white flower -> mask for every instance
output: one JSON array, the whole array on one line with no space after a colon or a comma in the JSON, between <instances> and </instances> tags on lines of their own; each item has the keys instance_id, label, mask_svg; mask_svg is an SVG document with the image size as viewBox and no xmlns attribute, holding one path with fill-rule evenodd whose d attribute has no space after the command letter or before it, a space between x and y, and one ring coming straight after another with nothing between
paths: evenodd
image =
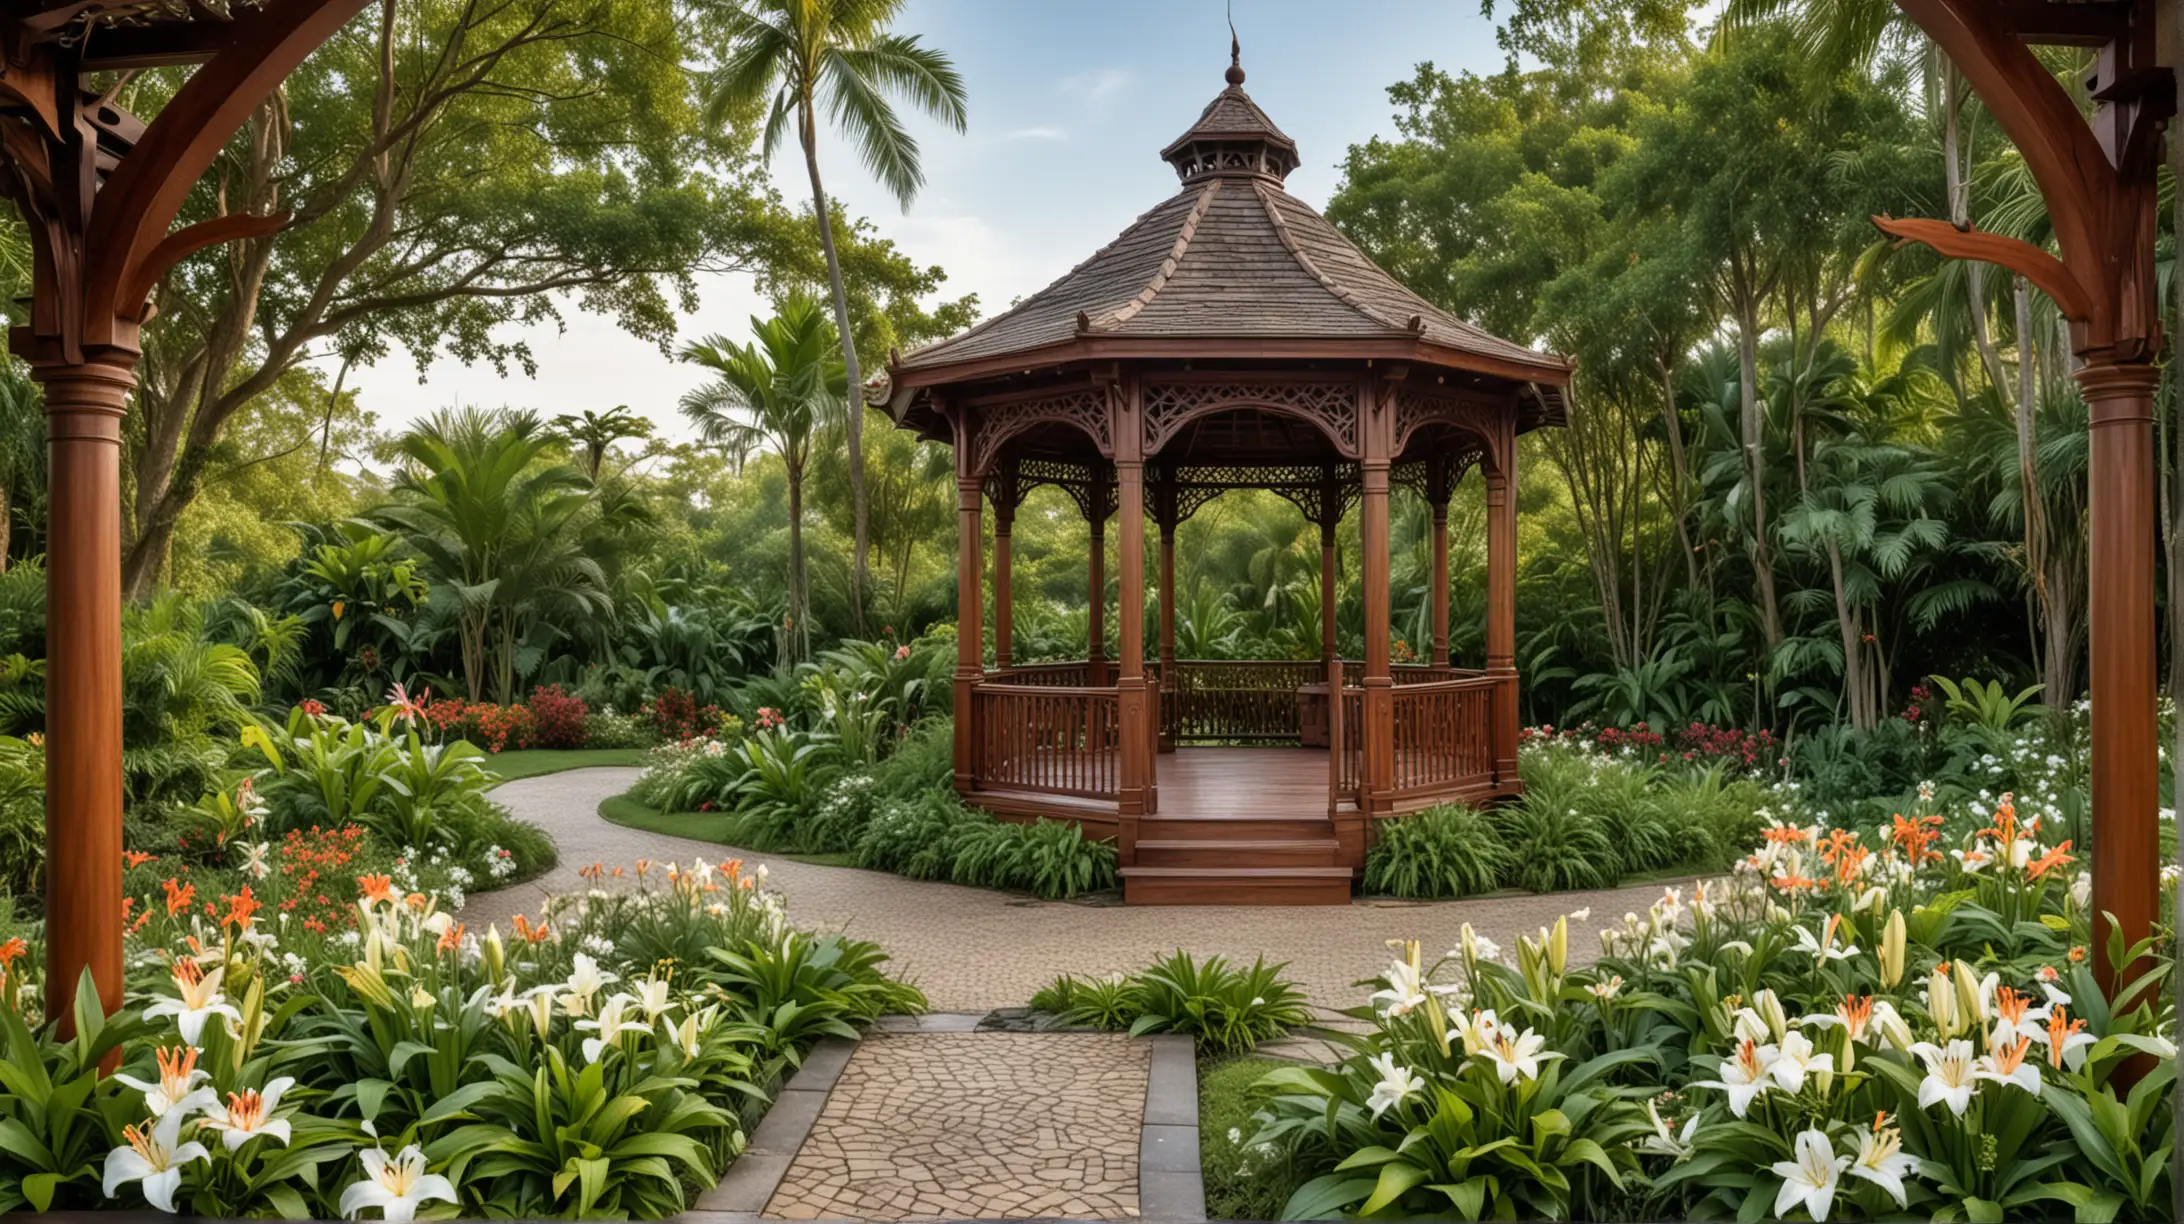
<instances>
[{"instance_id":1,"label":"white flower","mask_svg":"<svg viewBox=\"0 0 2184 1224\"><path fill-rule=\"evenodd\" d=\"M1881 1187L1894 1198L1900 1208L1907 1205L1904 1178L1918 1170L1918 1159L1902 1152L1901 1133L1896 1127L1878 1126L1875 1130L1859 1129L1859 1153L1848 1169L1849 1173Z\"/></svg>"},{"instance_id":2,"label":"white flower","mask_svg":"<svg viewBox=\"0 0 2184 1224\"><path fill-rule=\"evenodd\" d=\"M1834 945L1842 920L1840 914L1830 914L1824 930L1824 934L1818 937L1808 928L1801 926L1796 928L1797 945L1794 950L1813 957L1817 960L1838 961L1846 960L1857 955L1860 950L1852 943L1839 948Z\"/></svg>"},{"instance_id":3,"label":"white flower","mask_svg":"<svg viewBox=\"0 0 2184 1224\"><path fill-rule=\"evenodd\" d=\"M1794 1147L1797 1160L1774 1162L1772 1171L1785 1180L1774 1204L1774 1216L1783 1216L1794 1206L1802 1204L1815 1221L1825 1221L1831 1208L1842 1170L1851 1162L1850 1158L1836 1155L1826 1135L1817 1129L1807 1129L1797 1136Z\"/></svg>"},{"instance_id":4,"label":"white flower","mask_svg":"<svg viewBox=\"0 0 2184 1224\"><path fill-rule=\"evenodd\" d=\"M1883 1043L1899 1052L1909 1053L1914 1044L1914 1036L1908 1024L1888 1000L1882 999L1874 1002L1870 1024L1873 1032L1877 1033Z\"/></svg>"},{"instance_id":5,"label":"white flower","mask_svg":"<svg viewBox=\"0 0 2184 1224\"><path fill-rule=\"evenodd\" d=\"M1427 1001L1421 971L1406 959L1394 959L1382 976L1389 986L1371 995L1371 1003L1385 1015L1393 1017L1401 1016Z\"/></svg>"},{"instance_id":6,"label":"white flower","mask_svg":"<svg viewBox=\"0 0 2184 1224\"><path fill-rule=\"evenodd\" d=\"M292 1077L283 1076L270 1081L263 1091L248 1090L230 1095L228 1105L213 1105L199 1125L221 1131L224 1145L229 1152L235 1151L251 1138L261 1134L276 1138L284 1146L292 1138L290 1121L272 1116L283 1093L296 1083Z\"/></svg>"},{"instance_id":7,"label":"white flower","mask_svg":"<svg viewBox=\"0 0 2184 1224\"><path fill-rule=\"evenodd\" d=\"M131 1126L124 1129L127 1145L113 1149L105 1159L102 1184L105 1197L112 1199L123 1184L138 1182L145 1200L154 1208L171 1214L175 1212L174 1195L180 1184L182 1167L193 1161L210 1162L210 1153L200 1142L177 1143L184 1113L171 1109L144 1130Z\"/></svg>"},{"instance_id":8,"label":"white flower","mask_svg":"<svg viewBox=\"0 0 2184 1224\"><path fill-rule=\"evenodd\" d=\"M1453 1017L1455 1026L1445 1036L1446 1041L1460 1041L1467 1055L1481 1053L1493 1042L1499 1027L1498 1017L1491 1008L1472 1012L1468 1020L1461 1013Z\"/></svg>"},{"instance_id":9,"label":"white flower","mask_svg":"<svg viewBox=\"0 0 2184 1224\"><path fill-rule=\"evenodd\" d=\"M270 872L269 854L270 848L269 843L261 841L254 843L246 843L238 842L234 848L241 851L244 857L242 869L256 879L264 879Z\"/></svg>"},{"instance_id":10,"label":"white flower","mask_svg":"<svg viewBox=\"0 0 2184 1224\"><path fill-rule=\"evenodd\" d=\"M1514 1036L1508 1027L1497 1028L1493 1039L1481 1053L1491 1061L1501 1082L1506 1085L1521 1077L1528 1080L1537 1078L1540 1062L1564 1057L1558 1053L1540 1053L1545 1039L1529 1028Z\"/></svg>"},{"instance_id":11,"label":"white flower","mask_svg":"<svg viewBox=\"0 0 2184 1224\"><path fill-rule=\"evenodd\" d=\"M2004 1037L1993 1045L1989 1053L1980 1057L1974 1074L1977 1079L2007 1084L2013 1083L2034 1095L2041 1092L2041 1080L2036 1064L2025 1061L2025 1055L2031 1044L2031 1038L2012 1034L2014 1041Z\"/></svg>"},{"instance_id":12,"label":"white flower","mask_svg":"<svg viewBox=\"0 0 2184 1224\"><path fill-rule=\"evenodd\" d=\"M426 1162L422 1150L413 1144L405 1147L391 1162L384 1151L376 1147L360 1150L359 1157L367 1177L344 1190L339 1206L343 1217L355 1218L362 1209L381 1207L384 1221L413 1221L418 1207L427 1200L436 1199L453 1203L459 1201L453 1186L444 1176L425 1172Z\"/></svg>"},{"instance_id":13,"label":"white flower","mask_svg":"<svg viewBox=\"0 0 2184 1224\"><path fill-rule=\"evenodd\" d=\"M1963 1116L1977 1089L1976 1065L1971 1041L1957 1038L1944 1049L1931 1042L1919 1042L1912 1050L1927 1066L1927 1074L1921 1082L1918 1100L1921 1109L1928 1108L1937 1101L1946 1101L1956 1116Z\"/></svg>"},{"instance_id":14,"label":"white flower","mask_svg":"<svg viewBox=\"0 0 2184 1224\"><path fill-rule=\"evenodd\" d=\"M1643 1151L1671 1157L1679 1161L1690 1155L1694 1149L1693 1138L1701 1120L1702 1112L1695 1111L1685 1122L1679 1133L1660 1117L1656 1101L1648 1101L1647 1110L1654 1133L1643 1138L1637 1146Z\"/></svg>"},{"instance_id":15,"label":"white flower","mask_svg":"<svg viewBox=\"0 0 2184 1224\"><path fill-rule=\"evenodd\" d=\"M1732 1113L1740 1119L1745 1115L1753 1099L1762 1094L1775 1082L1768 1068L1778 1055L1774 1046L1759 1046L1754 1040L1747 1038L1739 1041L1734 1055L1721 1061L1718 1081L1695 1081L1693 1086L1721 1089L1726 1093Z\"/></svg>"},{"instance_id":16,"label":"white flower","mask_svg":"<svg viewBox=\"0 0 2184 1224\"><path fill-rule=\"evenodd\" d=\"M615 1042L624 1033L649 1033L649 1024L624 1018L630 1004L636 1001L630 996L618 993L608 998L602 1006L596 1020L578 1020L574 1026L581 1030L596 1031L597 1036L583 1040L582 1051L586 1062L598 1062L607 1047Z\"/></svg>"},{"instance_id":17,"label":"white flower","mask_svg":"<svg viewBox=\"0 0 2184 1224\"><path fill-rule=\"evenodd\" d=\"M1768 1072L1785 1091L1794 1094L1802 1091L1807 1074L1812 1072L1831 1073L1833 1069L1832 1054L1815 1054L1811 1041L1801 1032L1792 1031L1785 1035L1775 1058L1768 1066Z\"/></svg>"},{"instance_id":18,"label":"white flower","mask_svg":"<svg viewBox=\"0 0 2184 1224\"><path fill-rule=\"evenodd\" d=\"M1612 975L1608 979L1591 984L1586 988L1596 1000L1603 1002L1613 999L1620 994L1625 980L1619 975Z\"/></svg>"},{"instance_id":19,"label":"white flower","mask_svg":"<svg viewBox=\"0 0 2184 1224\"><path fill-rule=\"evenodd\" d=\"M648 1023L656 1018L670 1007L669 993L670 983L665 978L649 977L636 983L636 993L632 999L642 1008Z\"/></svg>"},{"instance_id":20,"label":"white flower","mask_svg":"<svg viewBox=\"0 0 2184 1224\"><path fill-rule=\"evenodd\" d=\"M616 974L601 970L594 957L583 952L574 954L572 971L563 985L563 993L559 1001L571 1015L580 1015L588 1012L591 999L600 989L619 980Z\"/></svg>"},{"instance_id":21,"label":"white flower","mask_svg":"<svg viewBox=\"0 0 2184 1224\"><path fill-rule=\"evenodd\" d=\"M1397 1105L1423 1089L1425 1082L1408 1068L1396 1065L1392 1054L1384 1053L1371 1058L1369 1062L1380 1074L1381 1078L1371 1091L1367 1103L1374 1118L1378 1119L1386 1110Z\"/></svg>"},{"instance_id":22,"label":"white flower","mask_svg":"<svg viewBox=\"0 0 2184 1224\"><path fill-rule=\"evenodd\" d=\"M176 1018L180 1035L185 1045L198 1046L205 1021L216 1014L239 1022L240 1016L236 1009L227 1003L219 988L224 974L224 966L205 974L195 960L184 958L173 966L173 978L179 997L159 999L143 1011L143 1018L150 1020L172 1016Z\"/></svg>"},{"instance_id":23,"label":"white flower","mask_svg":"<svg viewBox=\"0 0 2184 1224\"><path fill-rule=\"evenodd\" d=\"M155 1050L160 1075L156 1082L146 1082L127 1075L116 1074L112 1077L118 1082L143 1093L147 1110L155 1118L163 1117L171 1109L185 1115L203 1110L217 1101L217 1094L212 1088L199 1085L209 1079L209 1073L195 1066L200 1050L194 1047L163 1047Z\"/></svg>"}]
</instances>

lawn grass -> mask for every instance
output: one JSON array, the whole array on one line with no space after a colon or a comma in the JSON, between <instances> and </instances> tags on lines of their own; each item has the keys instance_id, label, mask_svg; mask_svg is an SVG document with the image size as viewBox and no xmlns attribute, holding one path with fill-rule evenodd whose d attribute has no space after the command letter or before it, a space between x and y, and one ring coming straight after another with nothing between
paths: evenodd
<instances>
[{"instance_id":1,"label":"lawn grass","mask_svg":"<svg viewBox=\"0 0 2184 1224\"><path fill-rule=\"evenodd\" d=\"M1306 1177L1285 1161L1252 1153L1248 1146L1258 1126L1252 1116L1260 1106L1250 1087L1266 1073L1291 1063L1250 1054L1199 1062L1199 1121L1201 1164L1208 1218L1215 1220L1269 1220L1281 1218L1286 1202Z\"/></svg>"},{"instance_id":2,"label":"lawn grass","mask_svg":"<svg viewBox=\"0 0 2184 1224\"><path fill-rule=\"evenodd\" d=\"M610 823L668 835L734 846L735 817L730 813L665 813L643 804L626 793L609 797L601 802L598 814ZM854 856L844 853L808 854L774 852L771 856L793 861L828 866L855 866Z\"/></svg>"},{"instance_id":3,"label":"lawn grass","mask_svg":"<svg viewBox=\"0 0 2184 1224\"><path fill-rule=\"evenodd\" d=\"M533 749L507 750L497 754L488 754L484 765L504 781L550 774L580 768L608 766L639 766L645 764L646 750L641 748L604 748L567 750Z\"/></svg>"}]
</instances>

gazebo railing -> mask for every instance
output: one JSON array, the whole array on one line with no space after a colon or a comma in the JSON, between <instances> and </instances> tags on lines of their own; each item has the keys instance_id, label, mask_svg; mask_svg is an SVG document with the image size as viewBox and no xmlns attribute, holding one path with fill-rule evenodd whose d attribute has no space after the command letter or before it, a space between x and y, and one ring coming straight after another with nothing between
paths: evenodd
<instances>
[{"instance_id":1,"label":"gazebo railing","mask_svg":"<svg viewBox=\"0 0 2184 1224\"><path fill-rule=\"evenodd\" d=\"M1162 684L1165 734L1173 742L1296 742L1300 733L1299 689L1325 680L1325 667L1316 661L1254 660L1177 660L1173 674Z\"/></svg>"},{"instance_id":2,"label":"gazebo railing","mask_svg":"<svg viewBox=\"0 0 2184 1224\"><path fill-rule=\"evenodd\" d=\"M1006 669L987 672L987 682L1027 686L1091 687L1093 665L1085 659L1012 665Z\"/></svg>"},{"instance_id":3,"label":"gazebo railing","mask_svg":"<svg viewBox=\"0 0 2184 1224\"><path fill-rule=\"evenodd\" d=\"M1393 690L1393 759L1392 794L1398 800L1428 796L1491 782L1496 764L1491 722L1493 694L1498 681L1481 676L1432 683L1400 684Z\"/></svg>"},{"instance_id":4,"label":"gazebo railing","mask_svg":"<svg viewBox=\"0 0 2184 1224\"><path fill-rule=\"evenodd\" d=\"M972 691L974 706L974 764L979 787L1057 794L1112 801L1120 795L1120 725L1118 695L1116 689L1067 686L1039 680L1018 683L1013 676L979 683Z\"/></svg>"}]
</instances>

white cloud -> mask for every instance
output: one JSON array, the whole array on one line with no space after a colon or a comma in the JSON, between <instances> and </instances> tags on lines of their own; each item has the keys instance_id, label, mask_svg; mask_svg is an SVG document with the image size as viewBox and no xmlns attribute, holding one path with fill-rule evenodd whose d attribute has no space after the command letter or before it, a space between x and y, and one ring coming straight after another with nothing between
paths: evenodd
<instances>
[{"instance_id":1,"label":"white cloud","mask_svg":"<svg viewBox=\"0 0 2184 1224\"><path fill-rule=\"evenodd\" d=\"M1013 130L1006 134L1008 140L1061 141L1067 138L1067 132L1060 127L1048 125L1034 125Z\"/></svg>"}]
</instances>

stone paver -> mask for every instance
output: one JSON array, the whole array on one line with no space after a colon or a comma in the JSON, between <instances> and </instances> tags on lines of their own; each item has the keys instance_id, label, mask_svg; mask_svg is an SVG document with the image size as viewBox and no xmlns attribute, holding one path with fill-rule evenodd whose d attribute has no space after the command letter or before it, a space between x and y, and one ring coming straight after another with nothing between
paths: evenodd
<instances>
[{"instance_id":1,"label":"stone paver","mask_svg":"<svg viewBox=\"0 0 2184 1224\"><path fill-rule=\"evenodd\" d=\"M561 848L558 868L524 886L471 896L463 916L473 930L537 907L544 896L587 888L576 872L594 862L625 865L640 857L719 860L731 855L769 867L771 882L785 891L790 917L806 927L844 932L882 944L901 974L925 990L935 1011L970 1012L1024 1004L1035 991L1062 972L1092 975L1126 971L1174 950L1291 962L1288 974L1321 1008L1352 1007L1365 1000L1353 983L1386 965L1389 939L1420 938L1430 958L1452 946L1464 921L1500 944L1513 959L1515 939L1571 911L1590 907L1592 922L1572 922L1572 960L1587 964L1597 952L1596 925L1645 908L1660 892L1658 885L1582 893L1423 903L1359 902L1347 907L1125 907L1052 902L841 867L821 866L618 826L597 816L598 803L629 788L639 771L631 768L592 768L509 782L493 793L517 815L544 828Z\"/></svg>"},{"instance_id":2,"label":"stone paver","mask_svg":"<svg viewBox=\"0 0 2184 1224\"><path fill-rule=\"evenodd\" d=\"M1130 1219L1139 1215L1139 1146L1152 1044L1115 1034L875 1033L858 1045L764 1214L773 1219L1010 1219L1015 1218Z\"/></svg>"}]
</instances>

